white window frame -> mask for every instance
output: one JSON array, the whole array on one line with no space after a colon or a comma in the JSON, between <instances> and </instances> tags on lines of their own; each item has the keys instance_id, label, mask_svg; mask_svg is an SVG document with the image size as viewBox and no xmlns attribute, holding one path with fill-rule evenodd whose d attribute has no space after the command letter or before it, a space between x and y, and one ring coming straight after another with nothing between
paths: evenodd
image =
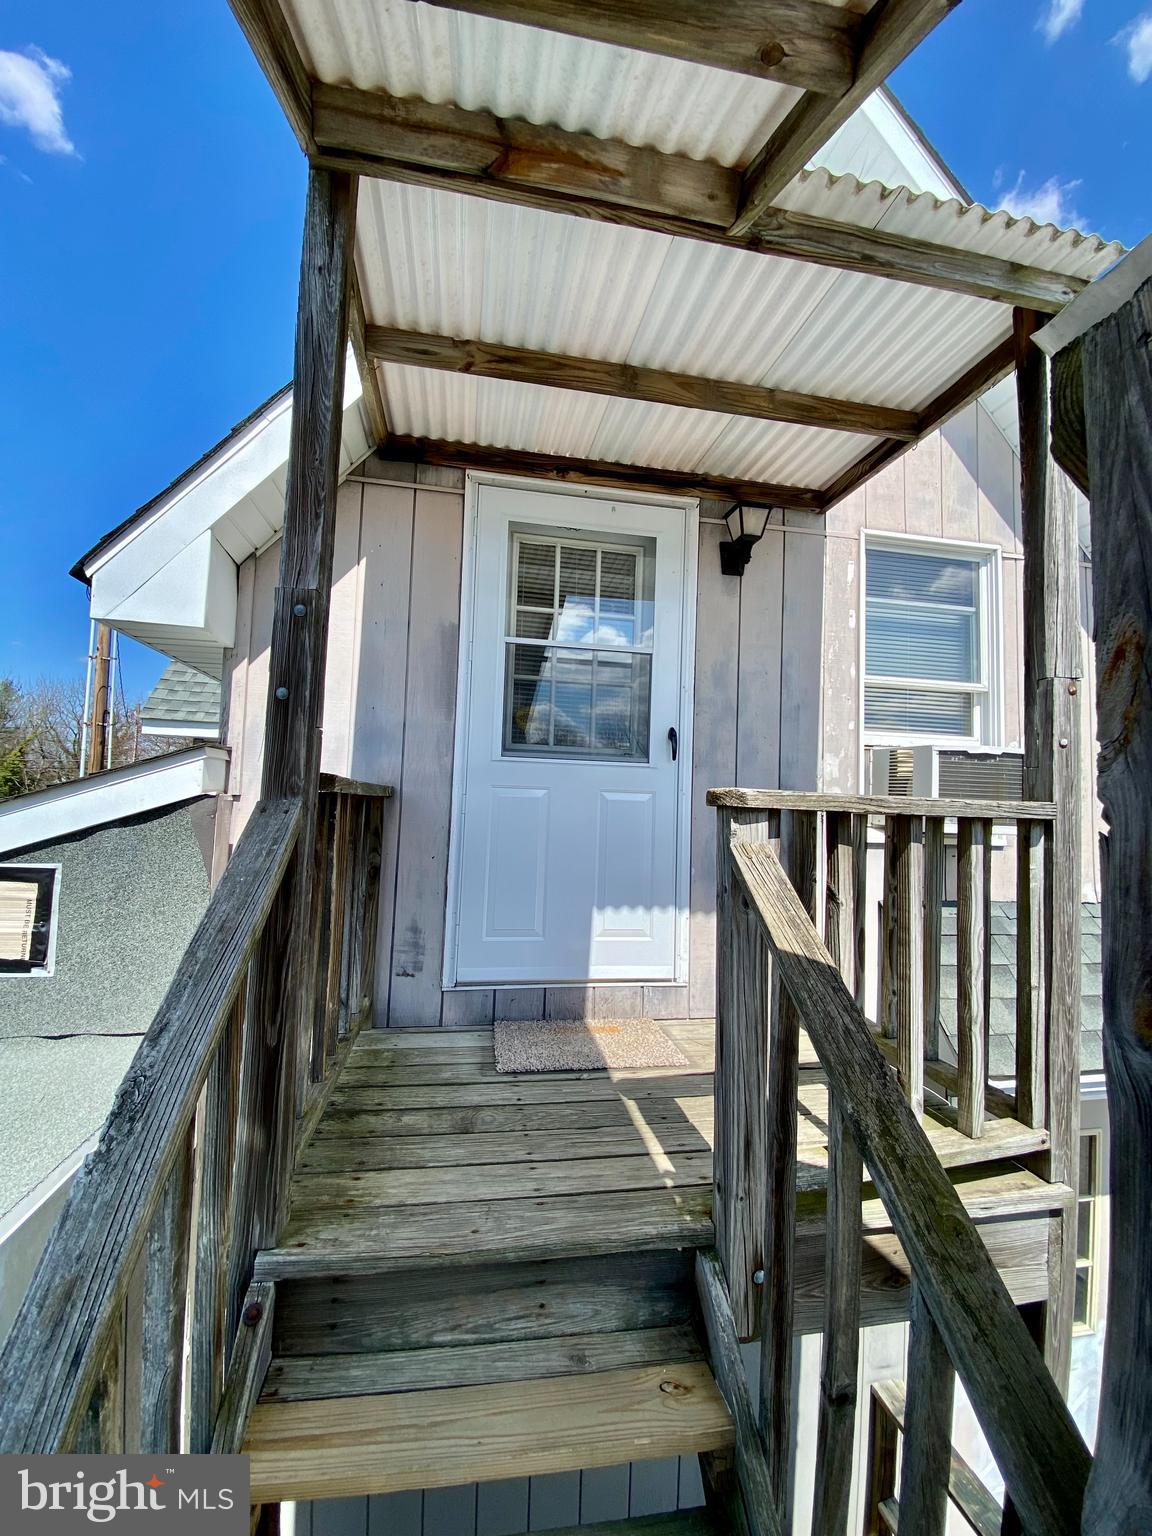
<instances>
[{"instance_id":1,"label":"white window frame","mask_svg":"<svg viewBox=\"0 0 1152 1536\"><path fill-rule=\"evenodd\" d=\"M9 871L46 873L50 871L53 875L52 899L49 920L49 931L47 955L43 965L21 972L0 970L0 985L11 981L22 982L54 976L59 920L59 908L62 877L62 865L58 863L9 862L0 864L0 879Z\"/></svg>"},{"instance_id":2,"label":"white window frame","mask_svg":"<svg viewBox=\"0 0 1152 1536\"><path fill-rule=\"evenodd\" d=\"M1003 629L1003 580L1001 547L992 544L860 529L860 621L858 644L858 706L862 747L926 745L955 750L1000 751L1004 746ZM979 685L935 683L921 679L907 679L909 687L975 695L977 701L978 731L972 735L894 731L867 727L865 711L867 624L867 550L880 547L897 548L907 551L921 550L925 555L952 555L978 564L978 632L982 679ZM900 683L899 679L884 679L889 683Z\"/></svg>"}]
</instances>

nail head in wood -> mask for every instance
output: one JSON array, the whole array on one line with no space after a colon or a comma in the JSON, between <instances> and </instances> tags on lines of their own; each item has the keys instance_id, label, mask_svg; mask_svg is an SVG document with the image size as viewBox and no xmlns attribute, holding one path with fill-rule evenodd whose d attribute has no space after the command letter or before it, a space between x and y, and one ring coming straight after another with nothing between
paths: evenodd
<instances>
[{"instance_id":1,"label":"nail head in wood","mask_svg":"<svg viewBox=\"0 0 1152 1536\"><path fill-rule=\"evenodd\" d=\"M263 1306L259 1303L254 1302L246 1306L242 1315L242 1320L246 1327L254 1327L260 1322L263 1316Z\"/></svg>"},{"instance_id":2,"label":"nail head in wood","mask_svg":"<svg viewBox=\"0 0 1152 1536\"><path fill-rule=\"evenodd\" d=\"M280 701L285 701L288 697L288 689L284 686L276 687L275 694L276 699Z\"/></svg>"},{"instance_id":3,"label":"nail head in wood","mask_svg":"<svg viewBox=\"0 0 1152 1536\"><path fill-rule=\"evenodd\" d=\"M303 617L306 613L306 606L302 603L296 603L293 608L293 612L296 617Z\"/></svg>"}]
</instances>

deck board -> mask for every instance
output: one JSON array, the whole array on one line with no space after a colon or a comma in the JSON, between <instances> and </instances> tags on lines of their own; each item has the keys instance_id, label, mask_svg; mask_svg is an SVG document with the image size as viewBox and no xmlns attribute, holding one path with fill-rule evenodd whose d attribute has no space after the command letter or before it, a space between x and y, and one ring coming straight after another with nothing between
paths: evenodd
<instances>
[{"instance_id":1,"label":"deck board","mask_svg":"<svg viewBox=\"0 0 1152 1536\"><path fill-rule=\"evenodd\" d=\"M267 1277L377 1273L470 1260L549 1258L708 1245L715 1237L711 1217L712 1076L713 1028L706 1020L663 1025L689 1060L689 1068L516 1075L497 1074L491 1030L373 1030L360 1035L293 1178L291 1215L278 1249L260 1255L257 1272ZM798 1193L820 1201L826 1180L827 1089L805 1036L797 1105ZM982 1139L973 1141L930 1112L925 1122L943 1162L952 1168L1018 1157L1045 1146L1046 1136L1005 1118L989 1118Z\"/></svg>"},{"instance_id":2,"label":"deck board","mask_svg":"<svg viewBox=\"0 0 1152 1536\"><path fill-rule=\"evenodd\" d=\"M617 1464L626 1461L725 1449L733 1443L732 1422L707 1366L695 1360L550 1379L380 1395L258 1404L242 1450L251 1456L252 1502L352 1496L418 1487L429 1488Z\"/></svg>"}]
</instances>

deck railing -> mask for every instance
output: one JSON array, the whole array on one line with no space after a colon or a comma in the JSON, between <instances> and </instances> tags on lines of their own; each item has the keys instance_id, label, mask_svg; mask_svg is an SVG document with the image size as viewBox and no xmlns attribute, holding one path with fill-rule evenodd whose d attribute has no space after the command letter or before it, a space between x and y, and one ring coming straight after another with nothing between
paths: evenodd
<instances>
[{"instance_id":1,"label":"deck railing","mask_svg":"<svg viewBox=\"0 0 1152 1536\"><path fill-rule=\"evenodd\" d=\"M715 1214L719 1268L702 1289L706 1315L728 1308L732 1335L762 1337L759 1442L744 1454L759 1462L771 1507L758 1522L764 1531L785 1529L791 1420L801 1025L815 1050L828 1090L823 1356L813 1530L823 1536L846 1531L853 1470L865 1175L879 1196L910 1271L910 1338L899 1524L919 1534L942 1531L948 1496L954 1371L961 1377L1026 1531L1075 1532L1090 1460L1043 1360L924 1125L926 1091L948 1094L932 1104L932 1131L955 1162L1005 1155L996 1117L1009 1120L1009 1142L1026 1150L1045 1146L1046 958L1045 850L1054 808L1045 804L883 800L733 790L709 794L719 811ZM993 822L1015 824L1018 848L1016 1092L1012 1097L988 1086L985 1052L990 974L990 859ZM954 824L957 851L957 1061L941 1059L940 966L945 837ZM868 825L880 819L885 833L878 907L877 1023L868 1022Z\"/></svg>"},{"instance_id":2,"label":"deck railing","mask_svg":"<svg viewBox=\"0 0 1152 1536\"><path fill-rule=\"evenodd\" d=\"M245 1303L256 1250L267 1241L282 1213L293 1156L319 1112L336 1067L370 1009L384 788L322 780L315 849L302 847L303 808L299 800L262 801L247 824L116 1098L95 1149L75 1178L0 1359L0 1453L169 1452L239 1448L221 1441L220 1421L229 1419L225 1385L266 1330L258 1298ZM293 906L302 859L314 859L312 953L293 954ZM312 987L317 1007L293 1007L301 985Z\"/></svg>"}]
</instances>

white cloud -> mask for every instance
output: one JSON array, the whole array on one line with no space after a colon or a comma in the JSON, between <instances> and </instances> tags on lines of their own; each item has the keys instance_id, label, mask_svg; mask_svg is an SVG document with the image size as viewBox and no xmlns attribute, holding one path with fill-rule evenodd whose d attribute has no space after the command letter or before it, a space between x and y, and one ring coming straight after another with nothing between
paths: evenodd
<instances>
[{"instance_id":1,"label":"white cloud","mask_svg":"<svg viewBox=\"0 0 1152 1536\"><path fill-rule=\"evenodd\" d=\"M1028 216L1039 224L1050 223L1062 228L1078 226L1081 221L1071 196L1081 184L1079 180L1061 182L1055 175L1033 188L1025 184L1024 175L1022 170L1012 187L1000 196L1000 207L1017 217Z\"/></svg>"},{"instance_id":2,"label":"white cloud","mask_svg":"<svg viewBox=\"0 0 1152 1536\"><path fill-rule=\"evenodd\" d=\"M36 147L47 153L70 155L77 153L65 129L59 91L71 77L71 72L64 64L33 46L21 53L0 51L0 123L27 130Z\"/></svg>"},{"instance_id":3,"label":"white cloud","mask_svg":"<svg viewBox=\"0 0 1152 1536\"><path fill-rule=\"evenodd\" d=\"M1037 23L1038 28L1043 34L1050 45L1056 41L1079 20L1084 6L1084 0L1048 0L1046 8Z\"/></svg>"},{"instance_id":4,"label":"white cloud","mask_svg":"<svg viewBox=\"0 0 1152 1536\"><path fill-rule=\"evenodd\" d=\"M1138 17L1112 40L1125 47L1128 55L1128 73L1136 84L1144 84L1152 75L1152 10Z\"/></svg>"}]
</instances>

